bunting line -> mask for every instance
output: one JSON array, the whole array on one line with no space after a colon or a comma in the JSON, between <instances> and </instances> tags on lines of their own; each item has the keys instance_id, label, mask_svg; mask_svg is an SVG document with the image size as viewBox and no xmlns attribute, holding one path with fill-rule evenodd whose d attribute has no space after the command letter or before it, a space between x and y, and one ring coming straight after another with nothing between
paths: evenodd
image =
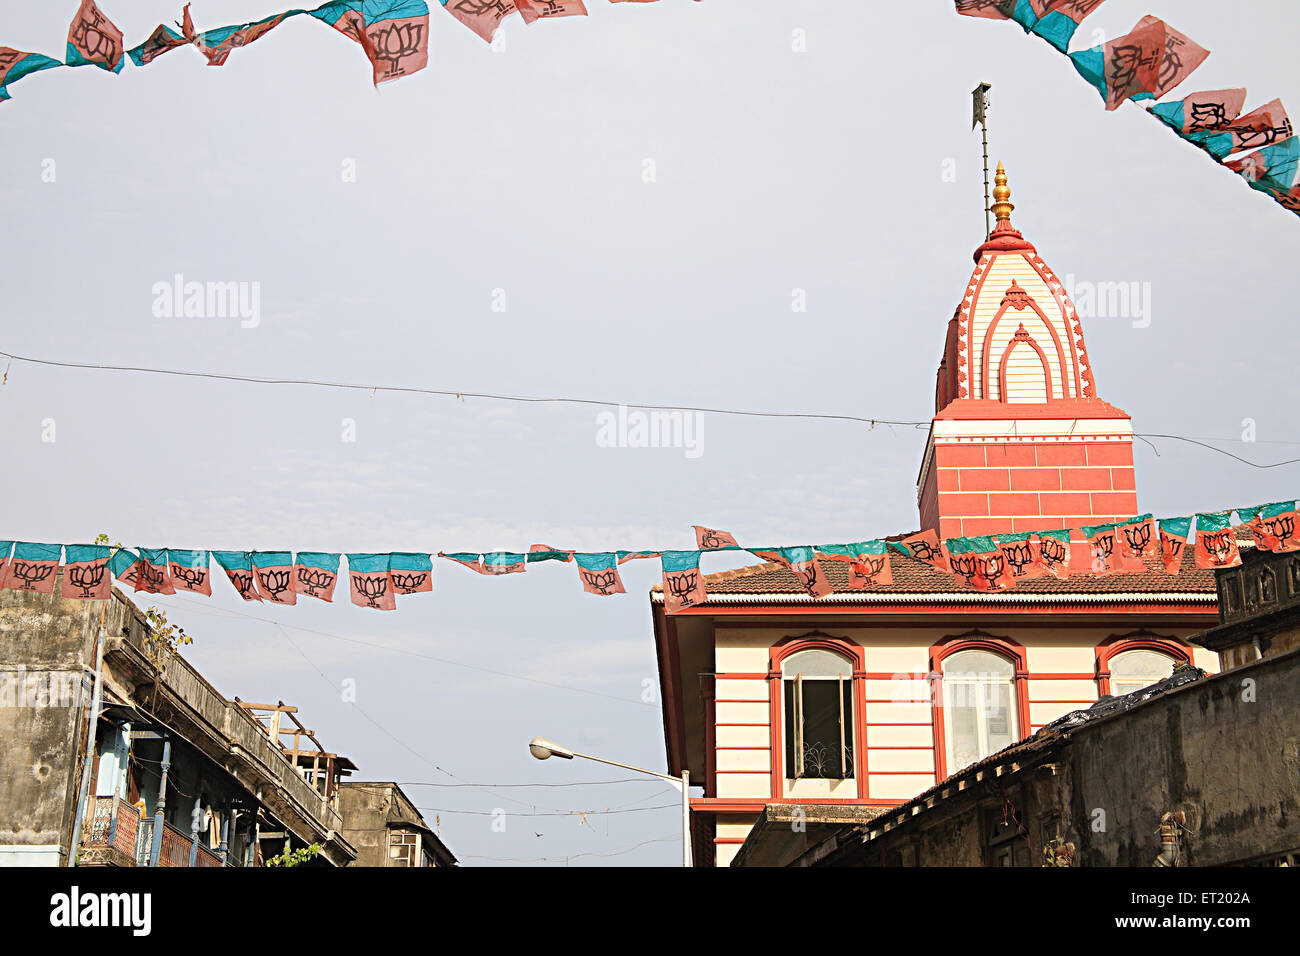
<instances>
[{"instance_id":1,"label":"bunting line","mask_svg":"<svg viewBox=\"0 0 1300 956\"><path fill-rule=\"evenodd\" d=\"M1207 153L1215 162L1244 178L1251 188L1265 193L1285 208L1300 216L1300 145L1282 101L1276 99L1242 116L1247 93L1245 88L1197 92L1176 101L1154 102L1184 81L1211 53L1156 16L1143 16L1129 33L1088 49L1070 52L1069 44L1082 21L1106 0L954 0L958 15L1014 21L1067 56L1078 73L1100 93L1109 112L1130 101L1145 102L1147 112L1185 141Z\"/></svg>"},{"instance_id":2,"label":"bunting line","mask_svg":"<svg viewBox=\"0 0 1300 956\"><path fill-rule=\"evenodd\" d=\"M707 602L707 587L699 562L705 553L744 551L789 570L808 595L821 599L834 591L821 566L822 560L849 563L849 590L859 591L892 583L891 558L904 557L921 562L976 591L1003 591L1033 577L1146 573L1145 559L1158 559L1167 574L1178 575L1189 542L1197 568L1214 569L1241 565L1237 529L1245 527L1258 548L1274 552L1300 552L1296 528L1298 501L1289 500L1158 520L1148 513L1113 524L943 539L933 530L860 542L774 547L743 547L730 532L695 525L696 549L583 552L534 543L526 552L372 552L368 553L206 550L47 543L0 541L0 588L53 596L60 580L59 595L68 600L108 600L113 580L137 593L172 595L180 590L211 597L213 562L244 601L296 606L299 596L332 604L346 556L347 595L353 605L378 610L396 610L398 598L433 591L433 557L459 564L483 576L500 576L526 572L533 563L556 561L573 565L583 591L602 597L626 592L618 568L629 560L660 560L665 604L670 614ZM1090 556L1088 566L1071 566L1075 543Z\"/></svg>"}]
</instances>

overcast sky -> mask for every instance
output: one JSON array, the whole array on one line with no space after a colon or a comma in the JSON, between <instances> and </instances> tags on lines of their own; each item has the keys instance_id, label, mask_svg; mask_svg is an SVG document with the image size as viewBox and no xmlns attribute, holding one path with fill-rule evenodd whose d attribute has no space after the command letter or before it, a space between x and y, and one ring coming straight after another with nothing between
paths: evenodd
<instances>
[{"instance_id":1,"label":"overcast sky","mask_svg":"<svg viewBox=\"0 0 1300 956\"><path fill-rule=\"evenodd\" d=\"M1058 274L1080 283L1135 282L1150 291L1149 316L1084 319L1100 396L1132 413L1137 431L1239 440L1250 418L1258 441L1223 446L1256 462L1297 457L1295 310L1300 221L1128 104L1112 114L1062 55L1012 24L958 17L950 0L670 0L645 6L589 0L592 17L525 25L511 18L499 53L435 6L429 69L375 91L362 50L314 19L297 17L214 69L188 48L115 76L90 68L53 70L17 82L0 108L4 351L61 360L549 396L928 420L946 325L966 285L983 228L979 140L970 130L970 89L992 82L991 151L1009 170L1017 224ZM13 366L0 392L6 539L77 543L102 531L132 546L346 551L526 549L533 542L583 550L693 547L691 523L712 524L759 545L859 540L917 528L915 485L925 430L706 415L699 450L599 447L596 410ZM674 864L679 860L676 794L652 780L586 788L470 790L417 783L553 783L628 778L595 764L532 761L525 744L535 734L656 770L665 763L647 594L659 563L625 565L626 596L584 596L572 567L552 563L497 580L439 561L434 594L409 598L390 614L308 601L292 609L243 604L223 581L212 598L157 598L196 639L186 654L226 696L292 703L330 749L353 757L361 779L399 780L465 864L574 857L573 864ZM1214 53L1177 93L1247 85L1247 110L1279 96L1300 110L1295 3L1279 0L1109 0L1074 41L1125 32L1146 12L1162 16ZM1167 516L1297 496L1300 467L1257 470L1200 449L1160 440L1136 449L1142 508ZM156 317L154 286L184 280L258 283L261 319ZM75 2L2 2L0 44L61 56ZM179 15L179 2L102 0L132 46ZM277 12L269 0L195 0L191 11L200 30ZM524 817L553 810L664 807L613 815ZM794 289L806 290L807 312L792 311Z\"/></svg>"}]
</instances>

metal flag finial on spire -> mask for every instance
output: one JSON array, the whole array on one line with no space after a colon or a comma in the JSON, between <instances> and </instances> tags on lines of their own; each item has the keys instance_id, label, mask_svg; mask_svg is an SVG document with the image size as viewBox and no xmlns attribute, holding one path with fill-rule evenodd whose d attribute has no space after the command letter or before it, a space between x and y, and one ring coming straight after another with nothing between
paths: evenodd
<instances>
[{"instance_id":1,"label":"metal flag finial on spire","mask_svg":"<svg viewBox=\"0 0 1300 956\"><path fill-rule=\"evenodd\" d=\"M973 102L972 131L978 124L982 129L985 200L985 231L986 239L991 233L991 228L989 220L989 172L987 127L988 93L991 88L990 84L981 82L972 92Z\"/></svg>"}]
</instances>

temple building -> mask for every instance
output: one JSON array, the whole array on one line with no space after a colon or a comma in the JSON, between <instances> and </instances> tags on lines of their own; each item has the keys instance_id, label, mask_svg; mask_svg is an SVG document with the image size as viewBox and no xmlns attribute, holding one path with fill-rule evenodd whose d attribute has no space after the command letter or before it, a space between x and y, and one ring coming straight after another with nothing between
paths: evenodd
<instances>
[{"instance_id":1,"label":"temple building","mask_svg":"<svg viewBox=\"0 0 1300 956\"><path fill-rule=\"evenodd\" d=\"M695 865L784 865L839 827L870 821L1075 709L1166 679L1181 662L1217 671L1217 654L1186 639L1218 621L1214 572L1194 568L1189 554L1175 577L1150 561L1145 572L1032 578L1004 591L979 591L912 558L894 555L892 583L850 590L848 563L823 563L833 594L813 599L785 566L769 563L706 576L707 601L669 613L659 586L650 592L669 771L703 783L703 796L691 800ZM999 164L994 195L995 228L975 252L975 269L949 326L936 384L936 410L919 471L919 527L945 538L1073 528L1074 566L1089 566L1082 526L1122 521L1138 513L1130 417L1099 397L1079 318L1062 283L1011 221L1010 188Z\"/></svg>"}]
</instances>

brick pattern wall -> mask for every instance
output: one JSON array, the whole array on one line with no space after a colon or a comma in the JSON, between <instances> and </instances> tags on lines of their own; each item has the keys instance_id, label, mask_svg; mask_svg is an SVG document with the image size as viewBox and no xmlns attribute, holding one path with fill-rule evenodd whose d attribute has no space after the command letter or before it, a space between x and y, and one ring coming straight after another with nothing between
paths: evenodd
<instances>
[{"instance_id":1,"label":"brick pattern wall","mask_svg":"<svg viewBox=\"0 0 1300 956\"><path fill-rule=\"evenodd\" d=\"M1094 442L1005 443L936 445L933 470L933 489L924 489L921 506L922 517L937 513L941 538L1087 525L1122 520L1138 513L1131 442Z\"/></svg>"}]
</instances>

